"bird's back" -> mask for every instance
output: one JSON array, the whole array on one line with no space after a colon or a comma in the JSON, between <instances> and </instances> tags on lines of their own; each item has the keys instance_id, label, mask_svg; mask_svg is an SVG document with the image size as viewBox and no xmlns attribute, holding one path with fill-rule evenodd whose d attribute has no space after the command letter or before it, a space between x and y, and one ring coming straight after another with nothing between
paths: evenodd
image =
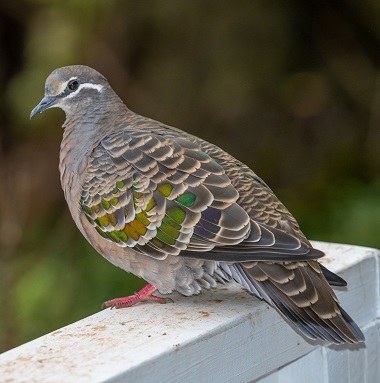
<instances>
[{"instance_id":1,"label":"bird's back","mask_svg":"<svg viewBox=\"0 0 380 383\"><path fill-rule=\"evenodd\" d=\"M178 129L139 115L134 114L131 117L129 129L136 126L139 131L146 130L146 134L157 134L175 138L184 138L199 145L200 148L223 167L224 171L239 194L237 202L249 215L252 219L267 225L273 227L283 230L295 236L309 245L309 242L300 229L298 223L288 210L275 195L266 183L251 169L246 165L219 147L200 138Z\"/></svg>"}]
</instances>

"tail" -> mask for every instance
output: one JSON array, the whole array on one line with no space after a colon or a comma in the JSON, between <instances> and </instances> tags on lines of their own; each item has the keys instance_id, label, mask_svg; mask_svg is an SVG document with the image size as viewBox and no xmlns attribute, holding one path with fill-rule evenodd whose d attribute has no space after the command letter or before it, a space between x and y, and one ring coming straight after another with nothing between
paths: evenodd
<instances>
[{"instance_id":1,"label":"tail","mask_svg":"<svg viewBox=\"0 0 380 383\"><path fill-rule=\"evenodd\" d=\"M363 342L365 339L363 333L352 319L340 306L338 300L325 277L326 271L322 269L317 261L277 263L261 262L237 263L230 265L221 264L221 268L236 281L241 284L251 292L278 310L287 320L307 337L314 340L321 339L335 344Z\"/></svg>"}]
</instances>

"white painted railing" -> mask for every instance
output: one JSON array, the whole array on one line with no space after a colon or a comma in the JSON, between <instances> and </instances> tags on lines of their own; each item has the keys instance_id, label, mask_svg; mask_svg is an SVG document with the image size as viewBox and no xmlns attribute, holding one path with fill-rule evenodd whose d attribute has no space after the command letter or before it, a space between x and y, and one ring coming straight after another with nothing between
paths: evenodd
<instances>
[{"instance_id":1,"label":"white painted railing","mask_svg":"<svg viewBox=\"0 0 380 383\"><path fill-rule=\"evenodd\" d=\"M348 288L337 292L343 306L357 322L366 335L366 344L361 346L327 346L308 342L300 336L272 309L262 302L252 297L237 285L231 284L195 297L186 298L174 294L175 303L164 305L145 303L129 309L105 310L0 355L0 382L52 383L65 382L131 382L136 383L185 382L248 382L275 383L286 382L328 382L373 383L380 382L379 255L377 250L362 247L315 242L315 246L326 252L327 256L322 260L332 271L339 272L349 283Z\"/></svg>"}]
</instances>

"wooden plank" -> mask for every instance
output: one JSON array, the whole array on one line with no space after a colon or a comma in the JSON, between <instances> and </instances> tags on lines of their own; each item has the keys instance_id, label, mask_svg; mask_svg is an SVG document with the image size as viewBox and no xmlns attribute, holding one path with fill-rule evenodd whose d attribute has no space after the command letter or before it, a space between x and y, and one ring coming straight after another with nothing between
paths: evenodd
<instances>
[{"instance_id":1,"label":"wooden plank","mask_svg":"<svg viewBox=\"0 0 380 383\"><path fill-rule=\"evenodd\" d=\"M370 327L366 333L366 345L365 362L363 370L363 375L366 377L362 381L369 383L379 382L380 378L380 318ZM356 382L354 379L352 382Z\"/></svg>"},{"instance_id":2,"label":"wooden plank","mask_svg":"<svg viewBox=\"0 0 380 383\"><path fill-rule=\"evenodd\" d=\"M363 329L363 331L367 340L365 345L353 345L342 347L333 345L326 347L319 347L308 354L273 372L264 378L256 380L251 383L286 383L291 382L324 383L373 383L378 381L380 361L380 320L379 318Z\"/></svg>"},{"instance_id":3,"label":"wooden plank","mask_svg":"<svg viewBox=\"0 0 380 383\"><path fill-rule=\"evenodd\" d=\"M266 380L271 383L270 373L314 350L321 350L320 344L308 342L294 331L275 311L246 292L237 285L232 283L189 299L173 293L174 304L161 305L148 303L127 309L103 311L30 342L0 355L1 380L5 382L128 382L219 382L251 382L267 375ZM379 311L378 264L378 251L355 246L318 243L316 245L328 254L325 263L332 271L340 271L349 282L349 289L337 293L348 311L363 327L375 321ZM376 359L367 357L367 365L374 368Z\"/></svg>"},{"instance_id":4,"label":"wooden plank","mask_svg":"<svg viewBox=\"0 0 380 383\"><path fill-rule=\"evenodd\" d=\"M279 379L279 383L284 382L296 382L319 383L323 383L328 382L328 368L324 348L320 347L303 357L286 366L278 371Z\"/></svg>"}]
</instances>

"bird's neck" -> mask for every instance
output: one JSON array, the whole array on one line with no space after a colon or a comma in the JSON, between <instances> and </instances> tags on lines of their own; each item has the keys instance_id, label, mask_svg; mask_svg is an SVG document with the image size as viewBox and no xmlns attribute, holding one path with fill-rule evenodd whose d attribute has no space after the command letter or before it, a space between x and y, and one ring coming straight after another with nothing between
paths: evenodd
<instances>
[{"instance_id":1,"label":"bird's neck","mask_svg":"<svg viewBox=\"0 0 380 383\"><path fill-rule=\"evenodd\" d=\"M100 139L107 134L118 128L119 121L125 121L128 116L129 110L126 106L112 89L108 89L104 94L99 95L100 98L83 100L81 104L77 106L75 110L65 111L66 115L66 119L64 125L66 135L76 134L81 136L85 140L87 145L90 143Z\"/></svg>"}]
</instances>

